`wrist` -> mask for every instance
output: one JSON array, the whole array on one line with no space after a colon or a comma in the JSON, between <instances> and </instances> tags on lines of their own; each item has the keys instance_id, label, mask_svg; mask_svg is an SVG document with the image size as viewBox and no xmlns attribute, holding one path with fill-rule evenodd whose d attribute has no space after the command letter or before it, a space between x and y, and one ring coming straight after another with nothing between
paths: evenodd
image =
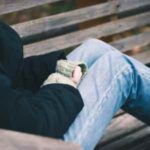
<instances>
[{"instance_id":1,"label":"wrist","mask_svg":"<svg viewBox=\"0 0 150 150\"><path fill-rule=\"evenodd\" d=\"M70 78L66 77L63 75L59 73L54 73L50 75L45 81L42 86L44 86L50 84L57 84L55 83L67 84L76 88L76 85Z\"/></svg>"}]
</instances>

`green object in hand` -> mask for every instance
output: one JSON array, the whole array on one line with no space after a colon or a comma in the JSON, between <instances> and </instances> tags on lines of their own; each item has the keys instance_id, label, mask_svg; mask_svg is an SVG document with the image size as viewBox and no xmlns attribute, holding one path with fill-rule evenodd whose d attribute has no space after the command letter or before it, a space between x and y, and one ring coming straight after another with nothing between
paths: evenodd
<instances>
[{"instance_id":1,"label":"green object in hand","mask_svg":"<svg viewBox=\"0 0 150 150\"><path fill-rule=\"evenodd\" d=\"M57 72L67 77L72 77L73 72L76 66L80 66L81 68L82 73L82 77L86 74L87 70L86 64L84 62L78 61L63 60L59 60L58 62L57 60L56 71Z\"/></svg>"}]
</instances>

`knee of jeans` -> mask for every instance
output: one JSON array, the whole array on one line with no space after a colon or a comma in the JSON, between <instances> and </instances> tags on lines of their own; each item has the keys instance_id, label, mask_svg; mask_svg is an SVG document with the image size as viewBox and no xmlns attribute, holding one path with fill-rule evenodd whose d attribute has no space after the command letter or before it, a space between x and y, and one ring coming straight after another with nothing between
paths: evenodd
<instances>
[{"instance_id":1,"label":"knee of jeans","mask_svg":"<svg viewBox=\"0 0 150 150\"><path fill-rule=\"evenodd\" d=\"M112 51L108 52L105 56L104 54L104 57L99 59L99 60L103 65L105 69L106 65L109 69L111 68L112 72L114 68L119 69L123 68L125 66L130 70L132 70L132 65L128 59L125 57L127 56L118 51Z\"/></svg>"},{"instance_id":2,"label":"knee of jeans","mask_svg":"<svg viewBox=\"0 0 150 150\"><path fill-rule=\"evenodd\" d=\"M102 78L102 75L103 77L108 79L108 84L113 78L118 79L121 77L123 78L121 79L128 81L125 83L130 83L130 86L133 86L133 82L135 79L134 71L131 64L130 63L127 59L125 55L121 53L116 51L113 51L108 53L103 57L99 59L98 60L94 70L95 70L94 74L100 74Z\"/></svg>"}]
</instances>

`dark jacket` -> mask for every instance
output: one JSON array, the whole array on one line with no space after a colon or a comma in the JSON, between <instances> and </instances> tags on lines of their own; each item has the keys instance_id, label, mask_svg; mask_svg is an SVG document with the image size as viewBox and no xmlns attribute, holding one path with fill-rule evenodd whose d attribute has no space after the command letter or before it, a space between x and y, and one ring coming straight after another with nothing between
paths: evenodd
<instances>
[{"instance_id":1,"label":"dark jacket","mask_svg":"<svg viewBox=\"0 0 150 150\"><path fill-rule=\"evenodd\" d=\"M53 84L45 86L41 88L40 87L45 79L52 73L55 72L56 61L60 59L65 59L64 53L63 51L55 52L40 56L35 56L23 59L22 52L22 43L20 38L15 31L6 25L0 22L0 128L2 128L25 132L58 138L62 138L63 135L74 120L77 115L83 107L82 99L77 89L68 85L62 84Z\"/></svg>"}]
</instances>

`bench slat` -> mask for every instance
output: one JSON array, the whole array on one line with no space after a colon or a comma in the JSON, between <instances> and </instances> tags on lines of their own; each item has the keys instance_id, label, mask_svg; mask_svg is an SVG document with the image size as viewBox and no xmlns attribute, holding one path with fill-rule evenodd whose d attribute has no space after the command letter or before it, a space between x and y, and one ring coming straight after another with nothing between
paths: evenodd
<instances>
[{"instance_id":1,"label":"bench slat","mask_svg":"<svg viewBox=\"0 0 150 150\"><path fill-rule=\"evenodd\" d=\"M0 15L13 12L25 9L31 8L37 6L38 6L49 3L58 2L63 0L1 0L0 3Z\"/></svg>"},{"instance_id":2,"label":"bench slat","mask_svg":"<svg viewBox=\"0 0 150 150\"><path fill-rule=\"evenodd\" d=\"M150 62L150 50L148 50L146 51L132 56L132 57L140 61L145 64L149 64Z\"/></svg>"},{"instance_id":3,"label":"bench slat","mask_svg":"<svg viewBox=\"0 0 150 150\"><path fill-rule=\"evenodd\" d=\"M30 36L32 37L38 35L49 35L50 36L54 30L58 30L58 29L70 26L75 24L94 19L106 16L113 14L131 10L145 6L150 5L150 1L148 0L141 1L141 0L116 0L117 1L112 1L102 4L100 4L72 11L51 16L45 17L41 19L38 19L31 21L12 26L20 35L22 38L26 38Z\"/></svg>"},{"instance_id":4,"label":"bench slat","mask_svg":"<svg viewBox=\"0 0 150 150\"><path fill-rule=\"evenodd\" d=\"M126 113L121 109L115 114L114 118L122 115Z\"/></svg>"},{"instance_id":5,"label":"bench slat","mask_svg":"<svg viewBox=\"0 0 150 150\"><path fill-rule=\"evenodd\" d=\"M130 144L131 146L134 141L137 145L139 141L140 142L142 140L138 140L141 139L147 136L150 136L150 127L146 127L142 129L138 131L128 135L116 140L109 144L105 145L105 146L100 148L100 150L111 150L109 149L114 150L119 150L123 148L124 150L129 148L127 147L130 147ZM150 143L150 138L149 141ZM136 142L137 140L138 142Z\"/></svg>"},{"instance_id":6,"label":"bench slat","mask_svg":"<svg viewBox=\"0 0 150 150\"><path fill-rule=\"evenodd\" d=\"M132 147L128 148L128 150L148 150L149 147L150 149L150 136L147 138L143 138L142 140L139 136L139 141L135 144L133 145L132 143Z\"/></svg>"},{"instance_id":7,"label":"bench slat","mask_svg":"<svg viewBox=\"0 0 150 150\"><path fill-rule=\"evenodd\" d=\"M134 117L126 113L124 114L119 116L115 118L113 118L104 135L99 144L99 147L101 147L105 145L111 141L115 139L117 139L124 136L124 135L132 133L132 132L141 128L145 126L146 125L142 122L138 120Z\"/></svg>"},{"instance_id":8,"label":"bench slat","mask_svg":"<svg viewBox=\"0 0 150 150\"><path fill-rule=\"evenodd\" d=\"M70 143L64 142L60 140L56 140L49 138L38 136L33 135L29 134L21 133L12 131L4 130L0 129L0 148L3 150L37 150L41 149L53 150L81 150L81 148L77 145Z\"/></svg>"},{"instance_id":9,"label":"bench slat","mask_svg":"<svg viewBox=\"0 0 150 150\"><path fill-rule=\"evenodd\" d=\"M135 48L140 48L148 45L149 43L150 45L150 39L149 41L150 37L150 32L145 32L140 34L132 36L122 39L116 41L111 43L110 44L122 52L128 52L126 51L131 50Z\"/></svg>"},{"instance_id":10,"label":"bench slat","mask_svg":"<svg viewBox=\"0 0 150 150\"><path fill-rule=\"evenodd\" d=\"M64 49L75 46L79 44L86 39L90 37L98 38L114 34L118 33L132 29L146 25L150 23L150 13L148 12L137 15L123 19L118 20L107 23L90 28L84 30L71 33L57 37L42 41L31 44L25 46L25 52L24 50L25 56L37 55L47 53L52 51L56 51L62 49Z\"/></svg>"}]
</instances>

